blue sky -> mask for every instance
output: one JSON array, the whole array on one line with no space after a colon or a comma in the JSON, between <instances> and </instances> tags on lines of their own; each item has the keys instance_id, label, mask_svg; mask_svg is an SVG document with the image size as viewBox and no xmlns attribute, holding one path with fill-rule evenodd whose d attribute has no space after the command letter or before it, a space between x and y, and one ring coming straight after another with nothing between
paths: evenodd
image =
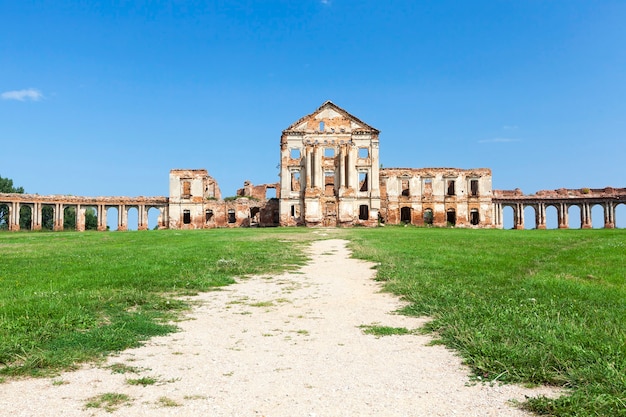
<instances>
[{"instance_id":1,"label":"blue sky","mask_svg":"<svg viewBox=\"0 0 626 417\"><path fill-rule=\"evenodd\" d=\"M277 182L281 130L329 100L380 130L380 159L385 167L491 167L494 189L520 188L528 194L543 189L615 186L626 187L626 1L349 1L345 0L255 1L126 1L0 0L0 173L32 193L46 194L154 196L168 194L168 173L171 168L205 168L218 180L224 196L233 195L246 179L256 183Z\"/></svg>"}]
</instances>

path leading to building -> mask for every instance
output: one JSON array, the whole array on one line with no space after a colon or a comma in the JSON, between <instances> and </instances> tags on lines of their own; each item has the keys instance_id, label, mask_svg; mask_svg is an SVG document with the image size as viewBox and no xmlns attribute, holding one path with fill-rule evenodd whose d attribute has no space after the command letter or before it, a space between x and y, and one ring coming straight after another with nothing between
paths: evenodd
<instances>
[{"instance_id":1,"label":"path leading to building","mask_svg":"<svg viewBox=\"0 0 626 417\"><path fill-rule=\"evenodd\" d=\"M268 416L529 416L510 405L509 400L549 392L506 386L472 385L460 359L442 346L429 346L429 336L413 335L378 337L365 334L360 326L367 325L418 328L424 320L393 314L402 304L396 297L381 292L370 263L351 259L344 240L316 240L310 248L311 261L298 271L275 276L257 276L244 279L219 291L205 293L192 299L197 305L185 321L180 322L181 332L150 340L142 347L122 352L101 366L64 374L56 378L12 381L0 385L0 416ZM106 393L123 394L131 398L127 403L107 412L104 403L98 408L87 407L89 401ZM129 384L127 380L144 381L146 386Z\"/></svg>"}]
</instances>

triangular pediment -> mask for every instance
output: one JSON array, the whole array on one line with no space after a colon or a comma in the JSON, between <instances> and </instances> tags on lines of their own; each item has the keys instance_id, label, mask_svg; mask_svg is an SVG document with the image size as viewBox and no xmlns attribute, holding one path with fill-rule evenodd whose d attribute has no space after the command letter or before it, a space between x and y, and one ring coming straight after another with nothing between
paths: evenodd
<instances>
[{"instance_id":1,"label":"triangular pediment","mask_svg":"<svg viewBox=\"0 0 626 417\"><path fill-rule=\"evenodd\" d=\"M301 118L284 130L284 133L293 132L299 132L308 133L321 132L350 133L354 131L367 132L378 134L378 130L370 126L330 101L327 101L314 112Z\"/></svg>"}]
</instances>

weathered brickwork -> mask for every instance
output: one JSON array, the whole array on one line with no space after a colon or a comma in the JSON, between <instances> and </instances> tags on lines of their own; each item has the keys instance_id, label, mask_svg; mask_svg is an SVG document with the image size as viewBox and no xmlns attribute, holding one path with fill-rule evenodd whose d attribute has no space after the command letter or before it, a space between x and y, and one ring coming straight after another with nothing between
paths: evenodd
<instances>
[{"instance_id":1,"label":"weathered brickwork","mask_svg":"<svg viewBox=\"0 0 626 417\"><path fill-rule=\"evenodd\" d=\"M593 206L600 205L604 212L604 227L612 228L616 226L615 216L617 205L626 203L626 188L583 189L561 189L525 195L519 190L492 190L492 174L490 169L426 168L381 168L379 153L379 131L329 101L312 113L301 118L283 131L280 140L280 179L279 183L254 185L247 181L234 197L223 198L216 180L209 175L206 169L172 169L169 176L169 197L102 197L44 196L28 194L0 194L0 209L8 214L0 225L0 229L20 230L20 212L26 210L31 214L30 230L42 229L42 211L45 206L53 210L53 230L63 230L65 209L73 208L76 215L76 230L85 230L85 210L92 209L97 213L97 230L107 230L107 210L114 207L117 211L117 230L127 230L129 209L136 209L138 214L137 230L148 229L148 210L158 209L157 228L184 229L201 229L223 227L320 226L375 226L381 224L411 224L421 226L448 226L478 228L503 228L503 208L512 207L514 228L522 229L533 221L536 228L546 228L546 208L556 207L559 228L569 228L569 207L580 207L581 228L592 227L591 213ZM531 220L523 218L526 207L533 207L535 218Z\"/></svg>"}]
</instances>

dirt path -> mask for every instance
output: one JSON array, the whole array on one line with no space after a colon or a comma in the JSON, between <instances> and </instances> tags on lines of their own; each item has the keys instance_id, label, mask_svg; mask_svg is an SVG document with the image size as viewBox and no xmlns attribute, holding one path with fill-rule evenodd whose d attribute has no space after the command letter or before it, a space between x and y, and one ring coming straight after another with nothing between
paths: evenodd
<instances>
[{"instance_id":1,"label":"dirt path","mask_svg":"<svg viewBox=\"0 0 626 417\"><path fill-rule=\"evenodd\" d=\"M198 305L181 325L181 332L153 339L140 348L129 350L110 358L106 365L63 374L58 378L14 381L0 385L0 416L271 416L529 416L508 404L509 399L523 400L525 395L537 395L540 391L511 386L468 385L468 374L454 354L440 346L428 346L429 337L414 335L377 337L365 334L359 326L375 324L413 329L423 324L422 320L392 314L401 304L396 298L379 291L371 264L350 258L343 240L323 240L312 243L310 263L299 271L276 276L263 276L248 278L217 292L206 293L194 298ZM125 394L132 400L107 412L104 404L97 408L86 408L89 399L105 393ZM113 373L109 365L138 368L139 373ZM152 378L156 383L145 386L128 384L127 379Z\"/></svg>"}]
</instances>

